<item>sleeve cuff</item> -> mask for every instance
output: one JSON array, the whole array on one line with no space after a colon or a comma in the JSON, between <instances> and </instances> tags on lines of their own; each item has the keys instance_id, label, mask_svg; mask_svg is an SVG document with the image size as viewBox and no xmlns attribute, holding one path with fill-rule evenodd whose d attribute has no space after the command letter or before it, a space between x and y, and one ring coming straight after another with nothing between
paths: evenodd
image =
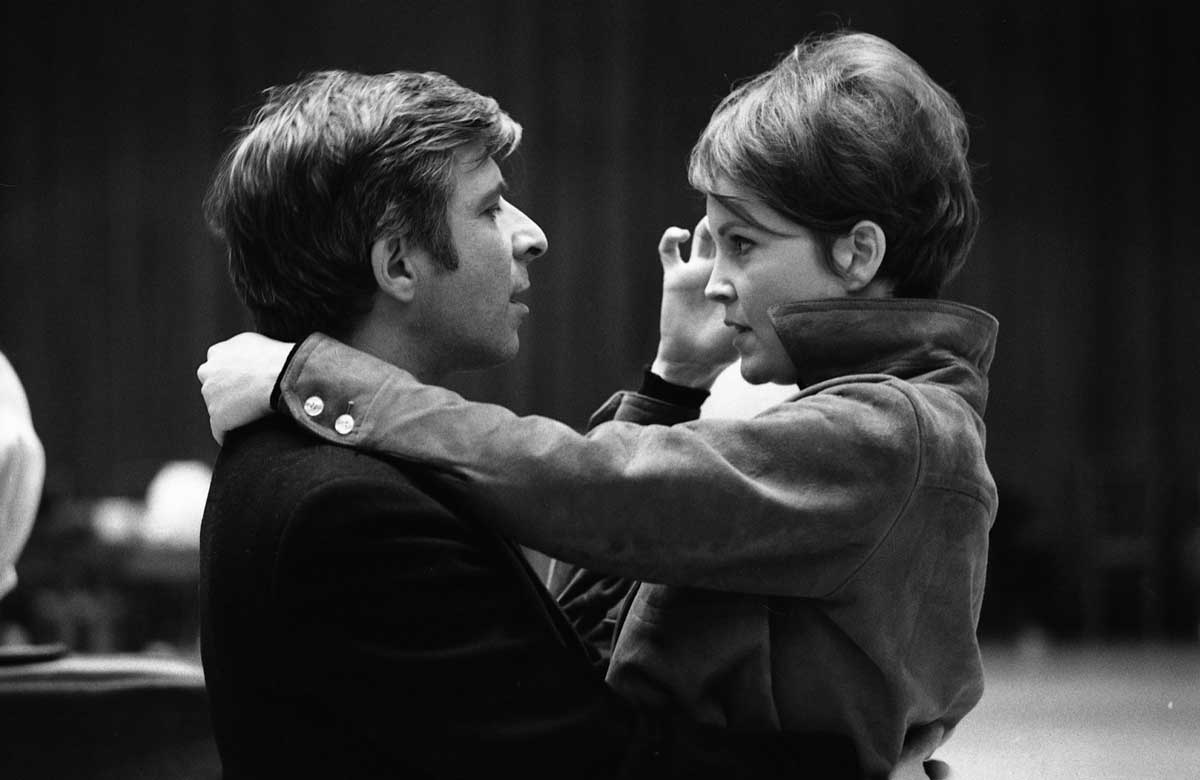
<instances>
[{"instance_id":1,"label":"sleeve cuff","mask_svg":"<svg viewBox=\"0 0 1200 780\"><path fill-rule=\"evenodd\" d=\"M301 339L294 344L278 374L270 397L269 406L272 411L279 411L278 405L281 394L282 387L281 383L295 355L305 340Z\"/></svg>"},{"instance_id":2,"label":"sleeve cuff","mask_svg":"<svg viewBox=\"0 0 1200 780\"><path fill-rule=\"evenodd\" d=\"M643 373L643 380L638 393L651 398L678 406L699 409L711 393L706 389L689 387L669 382L647 368Z\"/></svg>"}]
</instances>

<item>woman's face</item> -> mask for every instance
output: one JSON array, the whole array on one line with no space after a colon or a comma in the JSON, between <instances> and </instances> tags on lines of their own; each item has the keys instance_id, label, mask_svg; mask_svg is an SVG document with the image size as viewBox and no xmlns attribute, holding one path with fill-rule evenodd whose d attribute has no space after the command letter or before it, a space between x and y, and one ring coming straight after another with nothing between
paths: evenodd
<instances>
[{"instance_id":1,"label":"woman's face","mask_svg":"<svg viewBox=\"0 0 1200 780\"><path fill-rule=\"evenodd\" d=\"M734 329L733 343L740 356L742 376L749 382L756 384L767 382L788 384L797 382L796 370L767 315L768 308L777 304L847 296L846 282L827 266L822 245L814 232L782 216L741 186L722 177L707 196L706 209L708 226L716 243L716 259L705 293L709 299L725 306L725 324Z\"/></svg>"}]
</instances>

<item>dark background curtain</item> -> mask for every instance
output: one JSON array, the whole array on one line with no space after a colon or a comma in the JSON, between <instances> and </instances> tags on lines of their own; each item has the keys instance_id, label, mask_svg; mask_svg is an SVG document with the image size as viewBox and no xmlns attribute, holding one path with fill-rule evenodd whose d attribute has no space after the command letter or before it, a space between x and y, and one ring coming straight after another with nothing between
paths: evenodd
<instances>
[{"instance_id":1,"label":"dark background curtain","mask_svg":"<svg viewBox=\"0 0 1200 780\"><path fill-rule=\"evenodd\" d=\"M516 201L550 236L551 254L533 266L533 318L522 333L523 354L509 366L454 381L466 395L577 424L616 387L632 385L657 342L658 236L669 223L691 227L703 209L683 176L687 152L715 104L737 80L762 70L805 33L847 25L882 35L909 52L958 97L970 119L985 219L972 258L946 296L989 309L1002 322L989 411L989 455L1003 494L991 573L997 623L1028 611L1064 631L1129 629L1124 617L1098 614L1096 603L1112 603L1162 633L1195 630L1198 445L1200 438L1196 238L1197 45L1182 12L1114 2L1006 6L957 2L891 3L555 2L548 0L299 3L204 0L180 4L114 0L27 8L5 3L0 31L0 344L26 385L48 456L48 494L84 497L142 494L150 477L166 460L216 458L194 374L208 344L250 327L224 275L222 251L203 225L199 206L214 165L261 89L319 68L439 70L496 99L526 128L526 142L508 167ZM1141 540L1108 555L1107 538ZM1096 579L1110 557L1116 575Z\"/></svg>"}]
</instances>

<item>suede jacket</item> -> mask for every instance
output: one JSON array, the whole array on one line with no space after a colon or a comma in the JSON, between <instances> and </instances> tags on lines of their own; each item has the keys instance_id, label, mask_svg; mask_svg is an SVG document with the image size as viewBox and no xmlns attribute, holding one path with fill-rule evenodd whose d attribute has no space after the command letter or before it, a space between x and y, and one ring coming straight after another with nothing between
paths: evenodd
<instances>
[{"instance_id":1,"label":"suede jacket","mask_svg":"<svg viewBox=\"0 0 1200 780\"><path fill-rule=\"evenodd\" d=\"M529 547L585 567L642 581L622 625L608 674L613 686L644 704L672 702L703 722L737 727L839 732L853 736L867 769L882 776L898 762L913 735L947 734L982 696L982 668L975 634L984 589L988 533L998 505L995 485L985 461L984 407L997 324L981 310L949 302L891 299L818 301L783 305L772 310L776 331L798 370L800 395L749 420L694 419L696 412L629 392L609 402L612 419L583 434L545 417L518 417L500 406L476 404L318 334L298 347L280 379L279 406L310 430L332 442L373 450L447 469L461 477L472 499L486 504L498 531Z\"/></svg>"}]
</instances>

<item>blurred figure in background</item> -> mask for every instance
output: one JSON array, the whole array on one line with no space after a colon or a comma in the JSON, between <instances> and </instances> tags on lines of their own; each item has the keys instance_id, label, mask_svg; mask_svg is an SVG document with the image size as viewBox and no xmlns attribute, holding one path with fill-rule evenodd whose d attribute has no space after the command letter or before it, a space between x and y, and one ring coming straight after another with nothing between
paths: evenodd
<instances>
[{"instance_id":1,"label":"blurred figure in background","mask_svg":"<svg viewBox=\"0 0 1200 780\"><path fill-rule=\"evenodd\" d=\"M45 473L45 454L41 443L35 432L25 391L11 363L0 352L0 598L13 589L17 581L15 563L28 538L39 507Z\"/></svg>"}]
</instances>

